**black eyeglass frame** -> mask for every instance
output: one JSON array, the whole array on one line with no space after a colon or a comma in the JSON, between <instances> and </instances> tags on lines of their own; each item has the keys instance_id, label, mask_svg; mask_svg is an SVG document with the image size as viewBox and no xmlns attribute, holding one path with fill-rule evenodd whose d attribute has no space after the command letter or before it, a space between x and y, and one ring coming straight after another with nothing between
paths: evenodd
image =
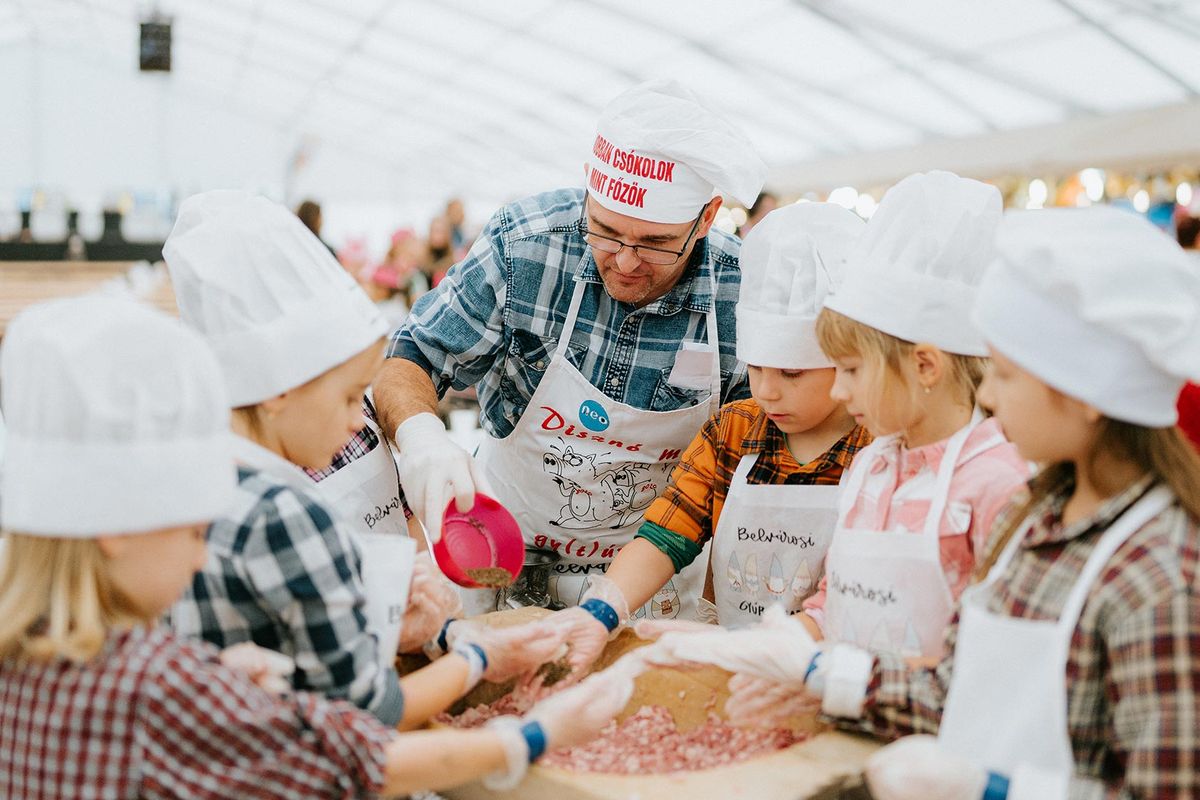
<instances>
[{"instance_id":1,"label":"black eyeglass frame","mask_svg":"<svg viewBox=\"0 0 1200 800\"><path fill-rule=\"evenodd\" d=\"M591 232L588 227L586 209L589 200L585 198L579 224L581 233L588 245L596 246L589 240L593 237L602 241L614 243L618 246L616 250L606 250L602 247L597 248L604 252L613 255L618 255L625 248L631 248L637 258L645 262L657 266L670 266L676 264L687 250L702 218L707 208L707 204L694 221L681 249L677 251L644 245L633 245L614 238ZM648 260L638 251L648 251L652 253L667 254L674 256L671 261L662 263Z\"/></svg>"}]
</instances>

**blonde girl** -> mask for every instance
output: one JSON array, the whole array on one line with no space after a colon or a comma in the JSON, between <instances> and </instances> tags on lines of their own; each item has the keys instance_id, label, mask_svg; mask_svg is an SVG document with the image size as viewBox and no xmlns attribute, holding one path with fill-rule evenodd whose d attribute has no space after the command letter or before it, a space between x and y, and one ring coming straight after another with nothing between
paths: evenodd
<instances>
[{"instance_id":1,"label":"blonde girl","mask_svg":"<svg viewBox=\"0 0 1200 800\"><path fill-rule=\"evenodd\" d=\"M269 693L274 665L261 651L241 649L235 658L155 623L206 561L204 528L234 496L235 470L228 439L228 408L217 362L201 338L171 319L126 299L83 298L43 304L23 313L10 325L0 352L0 382L10 434L0 488L0 522L5 530L0 558L0 796L14 800L60 800L64 798L343 798L378 793L390 796L449 786L494 772L499 783L518 780L525 764L548 745L569 744L594 734L627 698L633 686L626 680L595 680L554 698L554 703L490 730L397 734L363 710L309 693Z\"/></svg>"},{"instance_id":2,"label":"blonde girl","mask_svg":"<svg viewBox=\"0 0 1200 800\"><path fill-rule=\"evenodd\" d=\"M838 526L826 560L826 574L821 590L804 604L806 616L800 617L814 636L912 659L938 659L955 601L971 577L995 515L1023 485L1029 470L997 426L976 409L976 388L986 368L985 349L968 316L975 288L992 251L992 242L1002 209L996 188L942 172L910 176L889 190L848 262L844 285L827 299L817 323L817 339L838 368L831 395L878 438L857 456L842 480Z\"/></svg>"}]
</instances>

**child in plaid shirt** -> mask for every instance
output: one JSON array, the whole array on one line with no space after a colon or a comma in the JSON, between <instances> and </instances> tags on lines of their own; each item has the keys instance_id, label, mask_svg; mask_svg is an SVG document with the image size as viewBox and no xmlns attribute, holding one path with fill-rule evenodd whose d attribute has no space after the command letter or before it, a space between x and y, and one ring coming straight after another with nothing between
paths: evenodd
<instances>
[{"instance_id":1,"label":"child in plaid shirt","mask_svg":"<svg viewBox=\"0 0 1200 800\"><path fill-rule=\"evenodd\" d=\"M26 311L11 323L0 355L0 379L10 430L0 496L4 541L0 556L0 796L10 800L181 798L273 800L394 795L447 787L499 771L498 783L514 782L547 745L570 744L592 736L623 706L633 689L630 678L597 679L561 694L520 721L510 718L489 730L397 733L354 706L279 685L288 660L247 645L221 652L205 642L184 640L155 623L205 561L205 522L224 507L234 491L234 466L228 446L228 407L217 362L201 338L166 316L126 299L92 297L47 303ZM470 658L453 654L439 662L460 685L470 671Z\"/></svg>"},{"instance_id":2,"label":"child in plaid shirt","mask_svg":"<svg viewBox=\"0 0 1200 800\"><path fill-rule=\"evenodd\" d=\"M842 264L864 223L851 212L830 204L802 204L771 212L747 238L741 254L742 286L737 308L737 356L747 364L753 398L727 404L707 421L684 452L663 493L650 505L635 540L624 546L604 575L592 575L582 607L561 612L550 621L568 631L574 665L580 669L600 653L610 628L650 601L651 615L670 618L679 598L674 576L689 569L709 574L699 605L702 620L733 626L755 623L768 605L781 604L793 612L815 590L836 517L837 483L855 455L871 438L830 395L835 370L818 345L813 327L823 299L841 278Z\"/></svg>"},{"instance_id":3,"label":"child in plaid shirt","mask_svg":"<svg viewBox=\"0 0 1200 800\"><path fill-rule=\"evenodd\" d=\"M170 615L174 630L224 647L249 641L294 659L293 687L347 700L371 712L385 724L415 727L446 707L465 691L453 668L437 662L400 680L394 667L395 645L372 620L368 604L391 608L394 582L383 581L383 596L366 594L367 569L388 569L389 551L370 562L364 559L359 532L348 527L303 469L324 469L350 434L362 429L361 399L382 363L386 324L360 289L289 211L262 198L232 192L210 192L187 199L164 249L184 321L199 329L220 354L232 400L235 455L239 463L236 495L208 532L209 559ZM538 626L501 633L455 623L448 638L469 659L468 639L487 650L487 665L472 662L471 679L501 681L537 667L560 647L555 635ZM402 630L401 643L419 646L436 634L456 608L453 591L423 592L430 575L416 575L404 622L429 620L420 638ZM390 535L403 545L401 532Z\"/></svg>"}]
</instances>

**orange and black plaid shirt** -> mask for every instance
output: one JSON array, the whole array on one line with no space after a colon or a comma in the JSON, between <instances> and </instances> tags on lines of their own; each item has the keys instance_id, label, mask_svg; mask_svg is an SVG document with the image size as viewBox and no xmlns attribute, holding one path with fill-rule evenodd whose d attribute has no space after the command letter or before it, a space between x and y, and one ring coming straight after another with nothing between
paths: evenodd
<instances>
[{"instance_id":1,"label":"orange and black plaid shirt","mask_svg":"<svg viewBox=\"0 0 1200 800\"><path fill-rule=\"evenodd\" d=\"M821 456L806 464L799 464L788 449L786 435L771 422L753 399L729 403L707 421L682 456L665 491L646 511L643 532L648 524L675 533L701 546L710 539L717 524L735 471L742 457L752 453L761 454L747 476L748 483L762 485L836 485L857 452L869 444L873 437L863 428L857 425Z\"/></svg>"}]
</instances>

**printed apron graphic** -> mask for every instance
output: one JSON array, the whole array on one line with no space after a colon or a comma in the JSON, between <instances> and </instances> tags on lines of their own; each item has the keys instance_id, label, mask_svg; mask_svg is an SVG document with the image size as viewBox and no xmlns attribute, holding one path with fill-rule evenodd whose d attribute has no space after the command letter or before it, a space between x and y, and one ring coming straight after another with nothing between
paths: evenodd
<instances>
[{"instance_id":1,"label":"printed apron graphic","mask_svg":"<svg viewBox=\"0 0 1200 800\"><path fill-rule=\"evenodd\" d=\"M747 477L757 460L758 453L742 457L734 474L713 540L714 593L720 625L746 625L756 622L768 605L781 604L791 613L801 610L803 601L815 591L836 523L838 487L748 484Z\"/></svg>"},{"instance_id":2,"label":"printed apron graphic","mask_svg":"<svg viewBox=\"0 0 1200 800\"><path fill-rule=\"evenodd\" d=\"M947 506L951 481L969 435L983 418L978 412L969 424L950 437L929 497L930 507L920 531L855 529L845 525L863 484L869 465L886 443L879 439L859 455L842 494L838 528L828 554L827 564L826 639L850 643L876 652L911 657L940 658L943 654L945 629L951 618L955 602L941 565L939 531ZM971 452L971 456L1004 443L999 436L987 440Z\"/></svg>"},{"instance_id":3,"label":"printed apron graphic","mask_svg":"<svg viewBox=\"0 0 1200 800\"><path fill-rule=\"evenodd\" d=\"M708 401L662 413L635 408L599 392L565 357L588 282L576 281L569 312L553 358L512 433L504 439L485 438L476 457L498 498L519 521L528 546L555 551L561 556L550 582L552 597L569 605L578 604L588 574L604 573L620 548L634 537L647 508L661 492L687 444L720 403L720 361L714 357ZM693 618L708 558L698 560L677 575L636 616ZM707 339L717 352L715 313L707 314Z\"/></svg>"}]
</instances>

